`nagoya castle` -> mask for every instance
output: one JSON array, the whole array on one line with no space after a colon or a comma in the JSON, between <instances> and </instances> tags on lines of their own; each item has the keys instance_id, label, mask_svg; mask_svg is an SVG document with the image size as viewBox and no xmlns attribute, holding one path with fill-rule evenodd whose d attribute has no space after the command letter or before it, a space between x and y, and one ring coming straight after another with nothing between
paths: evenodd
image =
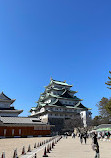
<instances>
[{"instance_id":1,"label":"nagoya castle","mask_svg":"<svg viewBox=\"0 0 111 158\"><path fill-rule=\"evenodd\" d=\"M72 85L67 84L66 81L61 81L53 80L52 77L48 86L45 86L45 91L39 95L41 96L37 102L37 106L36 107L32 107L30 111L31 112L31 116L29 117L36 117L47 123L50 123L51 125L55 125L56 131L60 131L63 125L65 119L74 119L75 113L80 115L83 122L84 127L86 127L90 121L91 119L91 113L87 107L83 106L81 102L81 101L83 101L74 95L78 92L76 91L71 90Z\"/></svg>"}]
</instances>

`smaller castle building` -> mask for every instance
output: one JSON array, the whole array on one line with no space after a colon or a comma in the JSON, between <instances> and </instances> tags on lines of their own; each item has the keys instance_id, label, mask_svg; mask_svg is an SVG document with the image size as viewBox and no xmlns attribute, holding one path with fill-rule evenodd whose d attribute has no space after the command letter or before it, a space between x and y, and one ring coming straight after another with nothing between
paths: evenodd
<instances>
[{"instance_id":1,"label":"smaller castle building","mask_svg":"<svg viewBox=\"0 0 111 158\"><path fill-rule=\"evenodd\" d=\"M11 99L8 97L2 92L1 94L0 92L0 116L6 116L6 117L8 116L13 117L17 117L21 112L22 114L23 110L17 110L14 108L15 107L11 105L15 102L16 99Z\"/></svg>"},{"instance_id":2,"label":"smaller castle building","mask_svg":"<svg viewBox=\"0 0 111 158\"><path fill-rule=\"evenodd\" d=\"M16 99L11 99L8 97L2 92L1 94L0 92L0 138L3 137L23 137L32 136L45 135L49 135L51 134L50 125L41 121L41 120L37 118L21 117L17 116L24 111L22 110L16 110L12 104L15 100Z\"/></svg>"}]
</instances>

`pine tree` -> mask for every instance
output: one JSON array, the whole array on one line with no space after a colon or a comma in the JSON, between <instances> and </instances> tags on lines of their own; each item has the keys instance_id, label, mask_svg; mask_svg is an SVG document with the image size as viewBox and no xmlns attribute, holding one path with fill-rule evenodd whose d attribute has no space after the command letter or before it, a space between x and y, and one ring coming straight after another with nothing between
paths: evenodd
<instances>
[{"instance_id":1,"label":"pine tree","mask_svg":"<svg viewBox=\"0 0 111 158\"><path fill-rule=\"evenodd\" d=\"M108 77L109 81L108 81L104 84L108 84L106 85L111 86L111 77ZM109 72L111 76L111 71L109 71ZM111 87L106 87L110 89L111 89Z\"/></svg>"},{"instance_id":2,"label":"pine tree","mask_svg":"<svg viewBox=\"0 0 111 158\"><path fill-rule=\"evenodd\" d=\"M110 115L111 117L111 97L108 102L105 107L105 108Z\"/></svg>"}]
</instances>

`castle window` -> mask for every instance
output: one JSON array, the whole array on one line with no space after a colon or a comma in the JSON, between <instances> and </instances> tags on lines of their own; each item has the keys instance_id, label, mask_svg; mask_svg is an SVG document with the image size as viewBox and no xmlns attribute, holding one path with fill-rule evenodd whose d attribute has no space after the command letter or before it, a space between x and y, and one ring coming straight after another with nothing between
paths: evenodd
<instances>
[{"instance_id":1,"label":"castle window","mask_svg":"<svg viewBox=\"0 0 111 158\"><path fill-rule=\"evenodd\" d=\"M12 129L12 135L14 135L14 129Z\"/></svg>"},{"instance_id":2,"label":"castle window","mask_svg":"<svg viewBox=\"0 0 111 158\"><path fill-rule=\"evenodd\" d=\"M4 135L6 135L6 129L4 129Z\"/></svg>"},{"instance_id":3,"label":"castle window","mask_svg":"<svg viewBox=\"0 0 111 158\"><path fill-rule=\"evenodd\" d=\"M47 130L50 130L50 126L47 126Z\"/></svg>"},{"instance_id":4,"label":"castle window","mask_svg":"<svg viewBox=\"0 0 111 158\"><path fill-rule=\"evenodd\" d=\"M42 130L42 126L39 126L39 130Z\"/></svg>"},{"instance_id":5,"label":"castle window","mask_svg":"<svg viewBox=\"0 0 111 158\"><path fill-rule=\"evenodd\" d=\"M21 129L19 129L19 135L21 135Z\"/></svg>"}]
</instances>

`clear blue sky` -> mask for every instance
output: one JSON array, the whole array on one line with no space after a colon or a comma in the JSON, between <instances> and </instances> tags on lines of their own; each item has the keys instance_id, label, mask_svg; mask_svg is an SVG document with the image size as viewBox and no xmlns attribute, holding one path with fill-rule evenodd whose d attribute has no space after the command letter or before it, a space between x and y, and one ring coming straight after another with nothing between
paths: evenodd
<instances>
[{"instance_id":1,"label":"clear blue sky","mask_svg":"<svg viewBox=\"0 0 111 158\"><path fill-rule=\"evenodd\" d=\"M75 86L71 89L78 91L77 96L84 100L81 102L86 106L92 109L93 117L98 114L98 108L94 105L104 97L111 97L111 90L107 89L105 83L108 79L107 78L111 69L111 1L95 0L91 1L87 0L26 0L1 0L0 3L0 92L2 91L11 98L16 99L14 105L16 109L24 109L22 116L28 116L30 108L36 106L35 100L36 102L40 95L40 93L44 91L44 86L48 85L51 75L53 79L60 80L66 80L66 82Z\"/></svg>"}]
</instances>

